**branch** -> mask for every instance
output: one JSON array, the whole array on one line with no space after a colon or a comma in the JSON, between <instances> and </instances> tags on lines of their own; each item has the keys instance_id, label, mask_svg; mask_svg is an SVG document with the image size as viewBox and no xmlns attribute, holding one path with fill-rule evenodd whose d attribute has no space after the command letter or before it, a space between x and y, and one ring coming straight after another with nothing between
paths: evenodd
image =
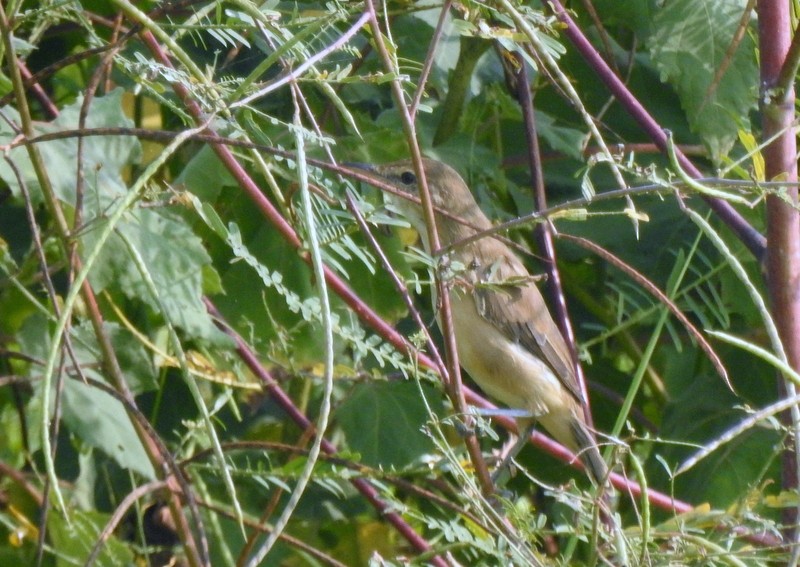
<instances>
[{"instance_id":1,"label":"branch","mask_svg":"<svg viewBox=\"0 0 800 567\"><path fill-rule=\"evenodd\" d=\"M245 364L262 383L265 390L282 409L287 413L290 419L304 431L313 431L314 425L280 387L270 374L261 364L258 357L224 319L222 315L210 299L204 297L204 303L220 329L233 339L236 345L236 350L242 360ZM375 509L393 525L414 548L423 553L431 551L431 545L414 530L397 512L393 511L391 506L380 498L378 492L370 482L362 478L351 479L353 485L370 503ZM321 444L321 450L328 455L335 455L338 451L336 446L331 442L323 438ZM432 560L435 565L446 566L445 562L438 557Z\"/></svg>"},{"instance_id":2,"label":"branch","mask_svg":"<svg viewBox=\"0 0 800 567\"><path fill-rule=\"evenodd\" d=\"M405 100L405 95L399 82L396 78L391 84L394 101L400 114L403 128L410 151L419 187L423 214L428 231L429 242L432 250L439 250L441 246L434 218L434 210L422 162L422 155L416 137L415 124ZM446 283L442 281L437 270L436 275L436 283L438 290L440 326L444 340L448 364L448 376L444 377L445 387L457 413L464 416L468 416L462 383L450 303L450 294ZM484 495L488 496L494 493L494 484L491 479L476 437L468 436L464 440ZM390 55L385 45L372 0L365 0L371 16L370 23L377 50L387 71L391 73L396 71ZM465 423L469 427L469 417Z\"/></svg>"},{"instance_id":3,"label":"branch","mask_svg":"<svg viewBox=\"0 0 800 567\"><path fill-rule=\"evenodd\" d=\"M763 140L770 141L762 151L767 179L777 178L791 182L798 180L797 159L797 147L794 130L795 93L790 83L784 93L773 93L770 88L787 68L788 56L796 57L789 49L798 50L792 44L790 36L791 13L789 3L758 0L759 44L762 92L759 98L763 102L762 114ZM785 353L781 353L796 372L800 367L800 259L800 215L798 211L798 190L786 187L784 200L774 195L767 196L767 232L769 247L766 266L768 287L773 315ZM800 408L793 406L789 414L782 414L784 423L789 423L794 430L792 450L784 450L782 489L791 492L797 491L800 474ZM800 553L800 531L796 526L800 512L799 504L794 508L787 507L783 511L783 520L793 544L791 564L797 564ZM796 392L794 384L784 379L778 387L781 397L794 396Z\"/></svg>"},{"instance_id":4,"label":"branch","mask_svg":"<svg viewBox=\"0 0 800 567\"><path fill-rule=\"evenodd\" d=\"M667 137L664 130L647 111L598 53L567 12L560 0L552 0L548 4L565 27L564 33L600 79L628 112L665 155L667 151ZM728 203L719 199L705 197L706 201L711 208L729 227L759 261L763 261L766 251L766 238L751 225ZM701 173L685 155L677 151L677 157L682 167L694 178L701 178Z\"/></svg>"}]
</instances>

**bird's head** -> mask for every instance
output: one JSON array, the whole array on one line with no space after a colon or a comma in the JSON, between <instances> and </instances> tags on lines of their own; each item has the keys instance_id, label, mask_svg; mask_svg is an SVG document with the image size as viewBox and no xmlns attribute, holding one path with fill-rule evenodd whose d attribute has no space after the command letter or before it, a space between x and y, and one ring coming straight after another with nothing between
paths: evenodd
<instances>
[{"instance_id":1,"label":"bird's head","mask_svg":"<svg viewBox=\"0 0 800 567\"><path fill-rule=\"evenodd\" d=\"M359 168L364 169L390 184L400 192L411 198L385 193L384 197L390 208L401 214L422 234L426 233L424 217L420 200L419 181L411 160L404 160L386 164L374 165L356 164ZM472 216L477 209L477 205L469 189L458 173L451 167L441 162L425 158L422 163L433 206L440 211L445 211L454 216ZM441 214L437 214L437 224L448 221Z\"/></svg>"}]
</instances>

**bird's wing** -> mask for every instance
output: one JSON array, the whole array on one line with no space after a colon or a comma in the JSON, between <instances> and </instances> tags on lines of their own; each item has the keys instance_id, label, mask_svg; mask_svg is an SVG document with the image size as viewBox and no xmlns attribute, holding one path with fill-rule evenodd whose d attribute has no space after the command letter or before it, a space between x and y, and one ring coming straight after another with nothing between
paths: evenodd
<instances>
[{"instance_id":1,"label":"bird's wing","mask_svg":"<svg viewBox=\"0 0 800 567\"><path fill-rule=\"evenodd\" d=\"M541 295L532 278L518 259L504 246L499 250L495 248L499 255L492 257L475 258L469 266L477 309L481 316L511 340L525 348L532 354L549 365L565 387L579 403L583 403L583 396L578 384L570 352Z\"/></svg>"}]
</instances>

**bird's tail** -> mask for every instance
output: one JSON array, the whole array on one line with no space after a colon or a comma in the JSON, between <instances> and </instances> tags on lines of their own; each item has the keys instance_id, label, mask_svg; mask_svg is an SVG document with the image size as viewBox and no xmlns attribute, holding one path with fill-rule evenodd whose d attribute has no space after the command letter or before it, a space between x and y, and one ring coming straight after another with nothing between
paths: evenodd
<instances>
[{"instance_id":1,"label":"bird's tail","mask_svg":"<svg viewBox=\"0 0 800 567\"><path fill-rule=\"evenodd\" d=\"M590 432L585 423L578 419L572 419L572 432L577 445L579 455L584 465L585 465L596 482L601 485L606 482L608 474L608 468L600 452L593 434Z\"/></svg>"}]
</instances>

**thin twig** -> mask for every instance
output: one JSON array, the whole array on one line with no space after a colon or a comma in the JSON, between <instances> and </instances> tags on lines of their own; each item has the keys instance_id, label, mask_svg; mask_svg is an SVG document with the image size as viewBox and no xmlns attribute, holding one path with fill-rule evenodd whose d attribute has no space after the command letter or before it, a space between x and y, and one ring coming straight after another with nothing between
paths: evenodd
<instances>
[{"instance_id":1,"label":"thin twig","mask_svg":"<svg viewBox=\"0 0 800 567\"><path fill-rule=\"evenodd\" d=\"M280 387L271 375L262 365L257 355L224 319L210 299L204 297L204 302L209 312L215 319L216 325L234 340L237 353L245 364L263 384L266 391L288 415L292 421L304 431L313 430L313 424ZM423 538L387 503L379 497L378 492L370 482L365 479L351 479L351 483L389 523L393 525L414 548L421 552L428 552L432 546ZM326 454L335 454L337 450L335 445L327 440L323 440L321 447ZM442 561L437 561L438 565L447 565Z\"/></svg>"},{"instance_id":2,"label":"thin twig","mask_svg":"<svg viewBox=\"0 0 800 567\"><path fill-rule=\"evenodd\" d=\"M427 81L435 61L435 52L441 40L445 22L452 4L452 0L445 0L441 8L439 18L432 38L429 44L422 71L419 78L412 102L409 107L410 116L414 121L422 97L424 93Z\"/></svg>"},{"instance_id":3,"label":"thin twig","mask_svg":"<svg viewBox=\"0 0 800 567\"><path fill-rule=\"evenodd\" d=\"M409 147L418 185L423 213L428 233L428 240L432 250L440 250L440 241L437 231L432 201L422 162L422 154L417 141L415 125L405 100L405 94L398 80L392 80L391 85L395 105L400 113L405 137ZM456 412L467 420L466 427L470 426L460 369L451 308L448 284L441 279L438 269L435 276L438 293L437 297L440 304L439 317L448 364L448 374L445 384ZM465 442L484 496L492 495L495 490L479 445L475 436L467 436ZM370 23L378 52L387 71L391 72L395 71L395 65L382 38L382 33L372 0L366 0L366 5L370 14Z\"/></svg>"},{"instance_id":4,"label":"thin twig","mask_svg":"<svg viewBox=\"0 0 800 567\"><path fill-rule=\"evenodd\" d=\"M97 559L101 552L105 543L122 520L129 509L135 504L137 500L148 494L163 489L168 485L163 481L154 481L135 488L129 492L116 508L97 538L93 546L91 551L84 564L85 567L91 567Z\"/></svg>"},{"instance_id":5,"label":"thin twig","mask_svg":"<svg viewBox=\"0 0 800 567\"><path fill-rule=\"evenodd\" d=\"M331 400L333 389L334 348L333 325L329 295L324 273L322 256L308 184L308 175L300 114L300 106L295 93L295 113L294 124L296 132L295 141L297 150L298 176L308 243L322 315L322 324L324 335L324 383L322 400L315 430L316 434L303 469L298 477L289 499L265 541L248 562L248 567L258 567L266 557L288 524L312 476L321 448L331 411Z\"/></svg>"},{"instance_id":6,"label":"thin twig","mask_svg":"<svg viewBox=\"0 0 800 567\"><path fill-rule=\"evenodd\" d=\"M640 286L662 303L680 322L689 333L693 337L709 359L717 372L731 390L733 389L727 372L721 360L712 347L701 333L672 300L651 281L638 271L609 251L586 238L560 233L558 237L565 240L573 242L592 252L628 275Z\"/></svg>"},{"instance_id":7,"label":"thin twig","mask_svg":"<svg viewBox=\"0 0 800 567\"><path fill-rule=\"evenodd\" d=\"M308 58L300 65L296 68L276 79L271 81L265 86L245 97L230 104L228 108L231 110L241 107L255 100L263 97L284 85L294 81L317 62L323 59L336 50L347 43L366 23L370 17L368 13L364 12L358 20L343 34L334 42L316 54Z\"/></svg>"}]
</instances>

